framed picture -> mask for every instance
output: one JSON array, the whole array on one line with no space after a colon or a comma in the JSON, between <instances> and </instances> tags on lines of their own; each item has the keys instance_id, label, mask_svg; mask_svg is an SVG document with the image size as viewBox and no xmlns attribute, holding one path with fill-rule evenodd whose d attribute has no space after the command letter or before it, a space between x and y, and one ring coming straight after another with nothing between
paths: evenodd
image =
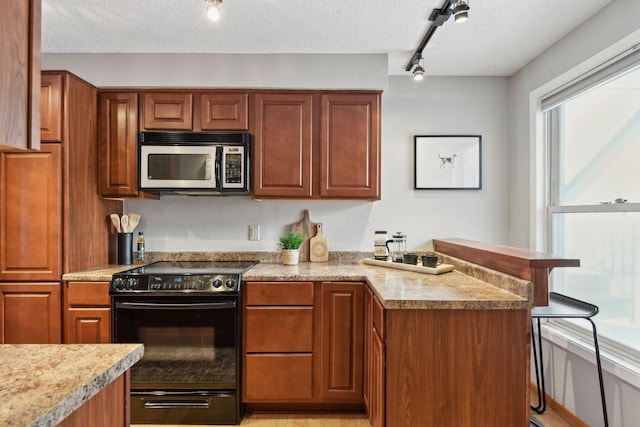
<instances>
[{"instance_id":1,"label":"framed picture","mask_svg":"<svg viewBox=\"0 0 640 427\"><path fill-rule=\"evenodd\" d=\"M444 189L482 189L481 164L481 135L415 135L414 140L414 189L427 189L431 190Z\"/></svg>"}]
</instances>

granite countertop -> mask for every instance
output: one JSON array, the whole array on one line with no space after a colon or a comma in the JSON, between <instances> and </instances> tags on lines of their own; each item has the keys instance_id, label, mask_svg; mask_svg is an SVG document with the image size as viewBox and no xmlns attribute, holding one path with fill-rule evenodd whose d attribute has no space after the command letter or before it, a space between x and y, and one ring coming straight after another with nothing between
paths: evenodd
<instances>
[{"instance_id":1,"label":"granite countertop","mask_svg":"<svg viewBox=\"0 0 640 427\"><path fill-rule=\"evenodd\" d=\"M341 255L340 259L335 259L325 263L302 262L294 266L284 265L277 261L261 262L242 276L244 281L366 281L386 309L521 309L530 308L533 303L533 283L454 258L444 255L444 262L456 266L454 271L438 275L432 275L364 264L358 260ZM91 281L109 281L114 273L136 267L119 265L65 274L62 280ZM235 259L233 254L216 254L217 259ZM165 259L180 259L180 253L165 254ZM202 259L202 257L194 254L185 254L183 259ZM242 259L252 259L252 254L243 254Z\"/></svg>"},{"instance_id":2,"label":"granite countertop","mask_svg":"<svg viewBox=\"0 0 640 427\"><path fill-rule=\"evenodd\" d=\"M386 309L525 309L530 307L529 295L532 291L532 283L496 272L486 271L473 271L484 278L481 279L457 270L442 274L434 275L400 270L357 263L330 263L301 263L294 266L272 263L260 263L243 275L243 281L279 281L283 280L318 281L366 281Z\"/></svg>"},{"instance_id":3,"label":"granite countertop","mask_svg":"<svg viewBox=\"0 0 640 427\"><path fill-rule=\"evenodd\" d=\"M142 344L67 344L63 345L51 344L2 344L0 348L0 376L3 380L0 390L0 426L45 426L56 425L114 380L123 374L142 357L144 348Z\"/></svg>"}]
</instances>

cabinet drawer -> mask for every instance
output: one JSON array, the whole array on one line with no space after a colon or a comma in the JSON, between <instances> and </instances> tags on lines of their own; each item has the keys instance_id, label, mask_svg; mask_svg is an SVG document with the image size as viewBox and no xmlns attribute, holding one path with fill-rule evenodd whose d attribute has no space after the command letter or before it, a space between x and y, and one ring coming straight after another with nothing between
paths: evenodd
<instances>
[{"instance_id":1,"label":"cabinet drawer","mask_svg":"<svg viewBox=\"0 0 640 427\"><path fill-rule=\"evenodd\" d=\"M109 282L68 282L66 291L68 296L67 302L71 306L102 306L109 307L111 303L109 295Z\"/></svg>"},{"instance_id":2,"label":"cabinet drawer","mask_svg":"<svg viewBox=\"0 0 640 427\"><path fill-rule=\"evenodd\" d=\"M313 305L313 282L246 282L244 292L246 305L277 305L281 306L288 305Z\"/></svg>"},{"instance_id":3,"label":"cabinet drawer","mask_svg":"<svg viewBox=\"0 0 640 427\"><path fill-rule=\"evenodd\" d=\"M373 325L376 330L380 336L383 340L385 336L384 333L384 308L376 296L372 294L372 313Z\"/></svg>"},{"instance_id":4,"label":"cabinet drawer","mask_svg":"<svg viewBox=\"0 0 640 427\"><path fill-rule=\"evenodd\" d=\"M245 344L246 353L255 352L313 352L313 307L246 307L244 333L246 339Z\"/></svg>"},{"instance_id":5,"label":"cabinet drawer","mask_svg":"<svg viewBox=\"0 0 640 427\"><path fill-rule=\"evenodd\" d=\"M313 358L312 354L252 354L245 357L245 369L243 393L243 401L274 401L279 400L296 401L313 399Z\"/></svg>"}]
</instances>

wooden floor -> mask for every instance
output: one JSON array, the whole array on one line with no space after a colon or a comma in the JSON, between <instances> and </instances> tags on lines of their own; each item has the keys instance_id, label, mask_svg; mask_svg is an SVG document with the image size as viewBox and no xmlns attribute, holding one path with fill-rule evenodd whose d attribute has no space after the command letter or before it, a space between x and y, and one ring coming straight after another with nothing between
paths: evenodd
<instances>
[{"instance_id":1,"label":"wooden floor","mask_svg":"<svg viewBox=\"0 0 640 427\"><path fill-rule=\"evenodd\" d=\"M261 427L371 427L365 414L262 414L246 414L240 425L242 426ZM550 408L548 408L544 415L536 415L539 422L545 427L572 427L574 426L566 421ZM139 427L163 427L158 425L136 425ZM163 426L166 427L174 427L172 426Z\"/></svg>"}]
</instances>

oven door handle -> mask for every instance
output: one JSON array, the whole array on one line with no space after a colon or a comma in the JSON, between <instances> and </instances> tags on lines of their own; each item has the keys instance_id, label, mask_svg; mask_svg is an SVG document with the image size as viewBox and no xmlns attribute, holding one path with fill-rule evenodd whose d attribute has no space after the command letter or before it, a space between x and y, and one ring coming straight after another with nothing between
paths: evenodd
<instances>
[{"instance_id":1,"label":"oven door handle","mask_svg":"<svg viewBox=\"0 0 640 427\"><path fill-rule=\"evenodd\" d=\"M115 301L115 308L130 309L147 309L162 310L185 309L189 310L206 309L231 309L236 308L236 301L229 301L205 303L149 303L123 302Z\"/></svg>"}]
</instances>

